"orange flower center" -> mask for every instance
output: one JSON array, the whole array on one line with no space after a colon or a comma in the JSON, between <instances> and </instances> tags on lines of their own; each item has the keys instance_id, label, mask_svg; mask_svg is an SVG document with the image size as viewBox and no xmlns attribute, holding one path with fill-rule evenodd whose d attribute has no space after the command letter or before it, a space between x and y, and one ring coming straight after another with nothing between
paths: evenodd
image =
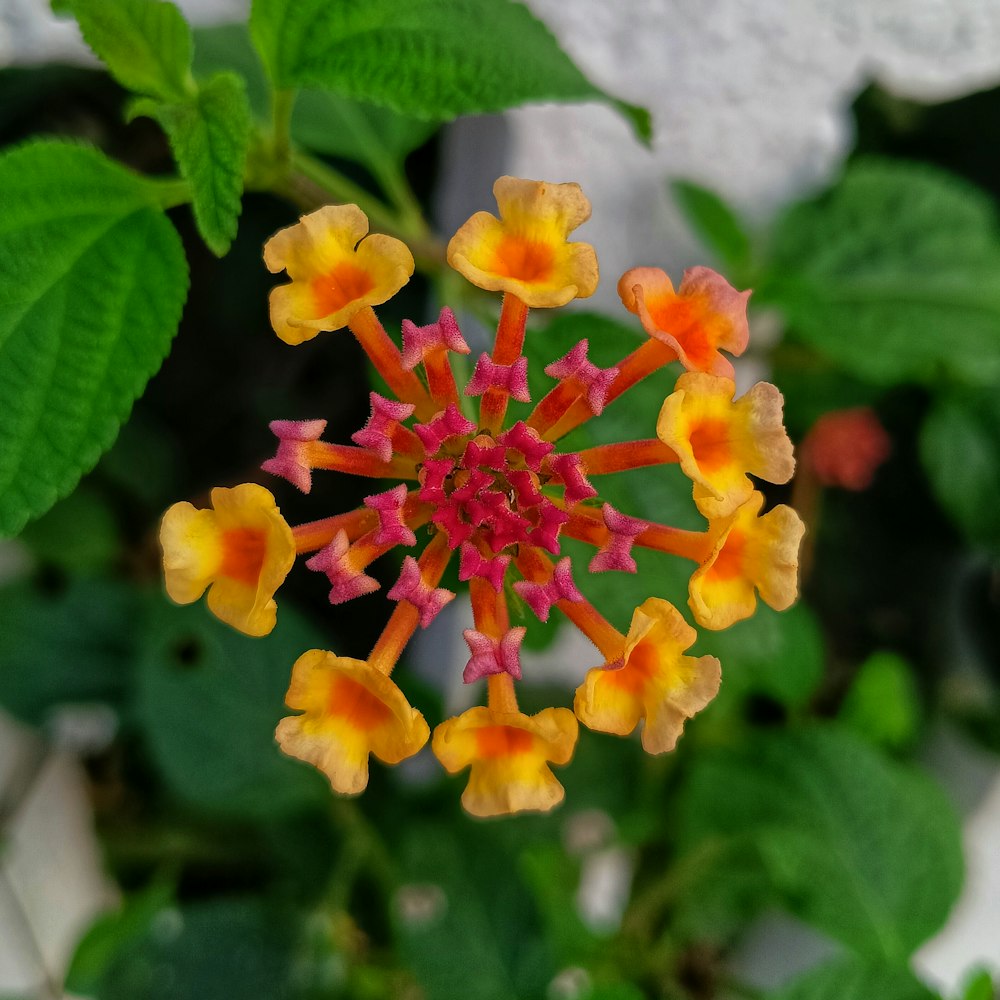
<instances>
[{"instance_id":1,"label":"orange flower center","mask_svg":"<svg viewBox=\"0 0 1000 1000\"><path fill-rule=\"evenodd\" d=\"M392 712L382 701L362 684L338 673L334 678L330 688L328 703L329 714L342 718L357 730L369 732L391 718Z\"/></svg>"},{"instance_id":2,"label":"orange flower center","mask_svg":"<svg viewBox=\"0 0 1000 1000\"><path fill-rule=\"evenodd\" d=\"M731 531L721 550L718 554L709 572L712 577L718 580L729 580L743 575L743 559L746 540L743 534L736 531Z\"/></svg>"},{"instance_id":3,"label":"orange flower center","mask_svg":"<svg viewBox=\"0 0 1000 1000\"><path fill-rule=\"evenodd\" d=\"M717 317L713 314L704 296L687 296L669 295L646 302L647 308L656 326L676 339L693 363L698 365L707 364L719 334Z\"/></svg>"},{"instance_id":4,"label":"orange flower center","mask_svg":"<svg viewBox=\"0 0 1000 1000\"><path fill-rule=\"evenodd\" d=\"M266 552L266 536L264 530L241 527L224 531L222 537L223 558L220 570L220 575L236 580L252 588L257 587Z\"/></svg>"},{"instance_id":5,"label":"orange flower center","mask_svg":"<svg viewBox=\"0 0 1000 1000\"><path fill-rule=\"evenodd\" d=\"M475 735L478 756L482 758L493 758L509 756L526 753L531 749L533 740L529 732L515 727L498 725L484 727L476 730Z\"/></svg>"},{"instance_id":6,"label":"orange flower center","mask_svg":"<svg viewBox=\"0 0 1000 1000\"><path fill-rule=\"evenodd\" d=\"M632 650L623 668L608 672L608 679L618 687L632 694L638 694L646 687L647 683L656 673L661 662L655 644L641 641Z\"/></svg>"},{"instance_id":7,"label":"orange flower center","mask_svg":"<svg viewBox=\"0 0 1000 1000\"><path fill-rule=\"evenodd\" d=\"M720 418L707 418L695 424L690 431L689 440L693 455L699 466L707 473L711 473L732 462L732 452L727 434L728 428L726 421Z\"/></svg>"},{"instance_id":8,"label":"orange flower center","mask_svg":"<svg viewBox=\"0 0 1000 1000\"><path fill-rule=\"evenodd\" d=\"M368 272L350 263L343 262L338 264L328 273L318 276L311 281L311 289L316 310L319 316L327 316L337 312L351 302L362 297L375 286L375 282Z\"/></svg>"},{"instance_id":9,"label":"orange flower center","mask_svg":"<svg viewBox=\"0 0 1000 1000\"><path fill-rule=\"evenodd\" d=\"M550 245L518 236L506 235L501 241L494 252L493 270L498 274L527 282L538 282L545 281L551 273L554 262L554 252Z\"/></svg>"}]
</instances>

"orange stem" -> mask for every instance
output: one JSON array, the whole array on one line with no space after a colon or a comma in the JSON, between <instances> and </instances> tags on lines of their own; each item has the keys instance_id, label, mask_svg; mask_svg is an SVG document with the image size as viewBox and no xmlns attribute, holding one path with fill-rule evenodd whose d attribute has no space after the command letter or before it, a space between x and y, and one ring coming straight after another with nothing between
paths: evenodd
<instances>
[{"instance_id":1,"label":"orange stem","mask_svg":"<svg viewBox=\"0 0 1000 1000\"><path fill-rule=\"evenodd\" d=\"M518 713L518 705L515 692L513 678L506 673L487 676L488 692L488 705L491 710L500 713Z\"/></svg>"},{"instance_id":2,"label":"orange stem","mask_svg":"<svg viewBox=\"0 0 1000 1000\"><path fill-rule=\"evenodd\" d=\"M587 475L597 475L618 472L641 467L679 462L678 457L674 451L657 439L645 439L633 441L614 443L581 450L579 454Z\"/></svg>"},{"instance_id":3,"label":"orange stem","mask_svg":"<svg viewBox=\"0 0 1000 1000\"><path fill-rule=\"evenodd\" d=\"M352 543L378 524L378 518L376 512L365 507L331 517L303 524L292 528L297 554L303 554L319 550L329 544L340 531L345 531Z\"/></svg>"},{"instance_id":4,"label":"orange stem","mask_svg":"<svg viewBox=\"0 0 1000 1000\"><path fill-rule=\"evenodd\" d=\"M512 365L522 353L528 310L528 306L513 294L506 291L504 295L492 357L492 361L498 365ZM507 408L509 395L505 390L490 387L483 395L480 405L480 428L494 434L498 432L503 423Z\"/></svg>"},{"instance_id":5,"label":"orange stem","mask_svg":"<svg viewBox=\"0 0 1000 1000\"><path fill-rule=\"evenodd\" d=\"M427 376L428 386L432 399L439 410L445 409L449 403L459 404L459 396L447 350L432 350L423 360L424 369Z\"/></svg>"},{"instance_id":6,"label":"orange stem","mask_svg":"<svg viewBox=\"0 0 1000 1000\"><path fill-rule=\"evenodd\" d=\"M376 478L403 478L416 479L415 462L411 459L394 455L390 462L383 462L368 449L319 441L309 443L308 458L312 468L338 471L353 475Z\"/></svg>"},{"instance_id":7,"label":"orange stem","mask_svg":"<svg viewBox=\"0 0 1000 1000\"><path fill-rule=\"evenodd\" d=\"M544 435L549 429L560 420L570 407L582 395L580 385L574 380L563 380L558 383L536 406L527 419L526 424L536 430L540 435Z\"/></svg>"},{"instance_id":8,"label":"orange stem","mask_svg":"<svg viewBox=\"0 0 1000 1000\"><path fill-rule=\"evenodd\" d=\"M352 317L348 325L376 369L396 396L402 401L415 404L418 418L427 419L436 413L437 409L417 376L403 367L401 352L386 332L371 307L365 307Z\"/></svg>"},{"instance_id":9,"label":"orange stem","mask_svg":"<svg viewBox=\"0 0 1000 1000\"><path fill-rule=\"evenodd\" d=\"M648 528L635 538L635 544L700 563L707 559L714 544L707 532L697 532L651 523ZM570 514L570 520L562 527L562 534L600 548L607 542L608 532L599 509L578 505Z\"/></svg>"},{"instance_id":10,"label":"orange stem","mask_svg":"<svg viewBox=\"0 0 1000 1000\"><path fill-rule=\"evenodd\" d=\"M391 674L405 647L412 637L419 623L419 610L408 601L402 600L397 605L375 645L368 659L369 664L387 675ZM452 553L447 544L446 536L442 533L436 535L426 547L418 560L423 581L431 588L438 585Z\"/></svg>"},{"instance_id":11,"label":"orange stem","mask_svg":"<svg viewBox=\"0 0 1000 1000\"><path fill-rule=\"evenodd\" d=\"M496 593L488 581L480 577L473 577L470 581L470 594L476 630L497 640L501 639L509 628L509 618L506 600L503 593Z\"/></svg>"}]
</instances>

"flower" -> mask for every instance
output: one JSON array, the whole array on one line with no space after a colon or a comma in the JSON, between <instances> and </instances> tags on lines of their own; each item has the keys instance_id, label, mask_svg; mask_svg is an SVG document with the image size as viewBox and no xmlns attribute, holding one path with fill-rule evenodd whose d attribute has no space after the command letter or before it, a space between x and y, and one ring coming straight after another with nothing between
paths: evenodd
<instances>
[{"instance_id":1,"label":"flower","mask_svg":"<svg viewBox=\"0 0 1000 1000\"><path fill-rule=\"evenodd\" d=\"M638 267L624 273L618 283L619 296L627 309L638 316L649 335L673 349L685 368L733 378L732 364L719 353L723 349L738 357L745 350L750 335L745 309L751 292L738 292L718 273L706 267L694 267L685 271L679 290L675 291L669 276L659 268Z\"/></svg>"},{"instance_id":2,"label":"flower","mask_svg":"<svg viewBox=\"0 0 1000 1000\"><path fill-rule=\"evenodd\" d=\"M250 636L269 634L276 622L276 603L272 598L294 563L295 547L292 533L269 491L257 484L245 484L232 488L214 488L211 493L212 509L199 510L187 502L175 503L165 514L161 523L160 534L167 594L179 604L197 601L208 587L208 607L217 617Z\"/></svg>"},{"instance_id":3,"label":"flower","mask_svg":"<svg viewBox=\"0 0 1000 1000\"><path fill-rule=\"evenodd\" d=\"M332 331L345 327L361 309L384 303L407 283L414 270L413 257L406 245L391 237L378 234L365 237L369 228L366 215L355 205L325 206L303 217L300 222L277 232L264 246L264 263L273 274L285 270L292 281L272 289L270 296L271 322L279 338L292 346L314 338L320 331Z\"/></svg>"},{"instance_id":4,"label":"flower","mask_svg":"<svg viewBox=\"0 0 1000 1000\"><path fill-rule=\"evenodd\" d=\"M792 446L782 422L782 395L772 384L760 382L734 403L735 385L730 379L698 372L689 372L679 378L674 391L664 402L657 423L657 436L676 453L683 471L694 483L694 500L700 511L707 517L724 517L749 499L755 488L747 473L774 483L786 483L795 469Z\"/></svg>"},{"instance_id":5,"label":"flower","mask_svg":"<svg viewBox=\"0 0 1000 1000\"><path fill-rule=\"evenodd\" d=\"M432 750L447 771L453 775L470 766L469 780L462 797L462 805L472 815L484 817L523 811L549 811L563 800L565 791L549 768L549 764L563 765L571 759L578 734L577 719L568 709L548 708L531 717L517 711L499 711L480 705L442 723L434 731Z\"/></svg>"},{"instance_id":6,"label":"flower","mask_svg":"<svg viewBox=\"0 0 1000 1000\"><path fill-rule=\"evenodd\" d=\"M767 604L780 612L793 603L797 595L798 553L805 526L794 510L784 505L777 506L759 518L764 497L756 491L748 501L727 517L711 521L708 536L711 549L707 558L692 575L689 586L689 603L697 623L714 630L725 629L737 621L750 617L756 609L755 590Z\"/></svg>"},{"instance_id":7,"label":"flower","mask_svg":"<svg viewBox=\"0 0 1000 1000\"><path fill-rule=\"evenodd\" d=\"M651 598L635 609L621 658L607 665L590 670L576 692L574 709L580 722L592 729L624 736L630 734L643 719L642 745L647 752L657 754L673 750L686 721L707 705L717 694L721 681L721 666L713 656L692 657L681 654L696 641L696 634L673 605L663 599Z\"/></svg>"},{"instance_id":8,"label":"flower","mask_svg":"<svg viewBox=\"0 0 1000 1000\"><path fill-rule=\"evenodd\" d=\"M577 183L556 184L501 176L492 188L500 211L500 219L487 212L477 212L455 234L447 248L448 263L472 283L483 289L513 293L531 308L563 306L574 298L591 296L598 284L598 263L593 249L589 244L568 242L568 235L591 216L591 206Z\"/></svg>"},{"instance_id":9,"label":"flower","mask_svg":"<svg viewBox=\"0 0 1000 1000\"><path fill-rule=\"evenodd\" d=\"M322 769L337 792L354 795L366 787L370 753L390 764L420 750L429 729L390 677L416 631L444 618L456 592L440 583L454 559L459 582L468 583L474 627L463 630L469 653L461 677L486 701L436 726L431 747L448 773L471 769L462 804L477 817L550 810L565 796L550 767L569 763L578 733L577 716L556 706L529 717L518 707L517 686L530 669L520 652L529 629L559 613L595 646L605 665L587 672L574 700L578 719L595 729L626 736L643 721L642 744L652 754L673 749L685 721L706 706L719 687L720 665L712 656L685 656L696 635L673 606L653 596L637 607L625 635L590 602L577 580L585 573L638 573L638 550L650 549L691 560L690 606L701 625L718 629L753 612L757 596L780 608L794 600L801 522L787 507L758 517L762 502L747 474L783 481L792 473L791 448L781 423L781 396L773 386L757 386L738 401L722 349L741 352L747 341L746 297L708 268L689 269L677 293L663 271L644 267L627 272L619 287L625 305L639 316L651 336L607 368L593 363L584 339L542 368L553 384L534 405L508 418L510 403L533 403L524 345L531 308L557 306L594 293L599 273L594 250L567 237L591 212L579 186L505 178L494 185L501 218L480 211L461 227L448 246L448 262L478 287L503 292L492 350L480 354L464 386L456 380L453 358L470 352L455 315L447 306L427 325L402 321L402 351L371 308L404 284L413 266L409 252L388 237L364 237L368 223L353 205L320 210L271 238L264 253L271 270L286 269L293 281L272 291L272 319L279 336L293 344L346 323L382 378L387 395L372 392L370 416L345 445L326 441L321 417L273 421L278 450L262 467L315 498L329 472L387 481L362 491L358 508L288 528L261 487L238 487L267 498L276 520L272 526L259 501L252 517L229 518L223 490L215 513L178 505L164 519L165 567L172 595L193 601L210 582L209 607L233 618L231 595L242 585L243 617L274 616L272 594L295 554L322 577L335 606L379 592L395 605L365 661L312 649L295 663L286 703L301 714L281 720L276 733L281 749ZM684 530L618 509L601 498L601 476L676 463L694 480L694 500L710 521L705 531ZM635 412L639 437L582 449L566 448L565 436L676 359L695 371L681 377L658 414ZM367 569L392 550L403 550L398 579L388 586ZM593 548L581 559L563 545L567 536Z\"/></svg>"},{"instance_id":10,"label":"flower","mask_svg":"<svg viewBox=\"0 0 1000 1000\"><path fill-rule=\"evenodd\" d=\"M815 423L802 443L803 460L812 470L821 484L856 491L866 490L872 483L876 470L888 457L891 451L891 443L888 435L874 411L867 406L825 413Z\"/></svg>"},{"instance_id":11,"label":"flower","mask_svg":"<svg viewBox=\"0 0 1000 1000\"><path fill-rule=\"evenodd\" d=\"M285 704L304 714L284 718L279 722L275 735L282 752L312 764L325 774L334 790L342 794L355 795L364 790L368 782L368 758L371 753L386 764L395 764L417 753L428 740L429 729L421 713L410 706L399 689L388 676L365 661L337 656L331 652L315 649L302 654L294 665Z\"/></svg>"}]
</instances>

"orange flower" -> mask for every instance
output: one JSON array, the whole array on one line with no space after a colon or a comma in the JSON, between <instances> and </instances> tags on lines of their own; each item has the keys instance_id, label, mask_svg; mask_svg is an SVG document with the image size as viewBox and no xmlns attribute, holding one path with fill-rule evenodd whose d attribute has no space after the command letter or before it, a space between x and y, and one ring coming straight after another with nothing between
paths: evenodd
<instances>
[{"instance_id":1,"label":"orange flower","mask_svg":"<svg viewBox=\"0 0 1000 1000\"><path fill-rule=\"evenodd\" d=\"M689 585L689 604L698 623L710 629L720 630L752 615L756 608L755 589L768 605L778 611L785 610L797 597L798 553L805 526L792 508L778 505L762 517L757 517L765 498L755 491L748 501L727 517L711 521L708 532L712 548L709 556L692 575Z\"/></svg>"},{"instance_id":2,"label":"orange flower","mask_svg":"<svg viewBox=\"0 0 1000 1000\"><path fill-rule=\"evenodd\" d=\"M283 752L312 764L324 773L337 793L352 795L361 793L368 784L368 758L371 753L387 764L395 764L417 753L428 740L429 729L421 713L410 706L399 689L388 676L365 661L336 656L331 652L315 649L301 655L294 665L286 701L287 707L305 714L283 718L274 733Z\"/></svg>"},{"instance_id":3,"label":"orange flower","mask_svg":"<svg viewBox=\"0 0 1000 1000\"><path fill-rule=\"evenodd\" d=\"M384 303L407 283L414 270L413 256L403 242L388 236L377 234L366 237L369 227L367 216L355 205L324 206L301 218L300 222L277 232L264 246L264 262L272 274L285 270L292 279L291 283L275 287L270 294L270 313L272 325L280 339L294 345L314 338L319 332L336 330L346 326L361 309Z\"/></svg>"},{"instance_id":4,"label":"orange flower","mask_svg":"<svg viewBox=\"0 0 1000 1000\"><path fill-rule=\"evenodd\" d=\"M774 385L760 382L734 403L735 384L730 379L697 372L689 372L679 377L674 392L665 400L657 422L657 436L677 454L683 472L694 482L694 501L705 517L724 517L751 498L754 488L748 473L773 483L787 483L794 470L793 448L782 422L782 396Z\"/></svg>"},{"instance_id":5,"label":"orange flower","mask_svg":"<svg viewBox=\"0 0 1000 1000\"><path fill-rule=\"evenodd\" d=\"M588 297L596 290L599 275L596 254L589 244L568 242L568 235L591 216L590 204L577 183L558 184L507 177L496 180L493 190L500 212L500 219L485 211L476 213L455 234L447 248L447 262L474 284L486 290L510 292L530 307L548 308L564 305L574 298Z\"/></svg>"},{"instance_id":6,"label":"orange flower","mask_svg":"<svg viewBox=\"0 0 1000 1000\"><path fill-rule=\"evenodd\" d=\"M618 283L618 291L625 308L639 316L646 333L672 348L685 368L733 378L734 371L730 362L719 353L723 349L738 357L745 349L750 335L745 310L750 291L738 292L718 273L706 267L694 267L686 270L679 289L675 291L670 278L660 268L636 267L623 274Z\"/></svg>"},{"instance_id":7,"label":"orange flower","mask_svg":"<svg viewBox=\"0 0 1000 1000\"><path fill-rule=\"evenodd\" d=\"M250 636L269 634L276 622L276 604L272 597L293 565L296 550L291 530L283 519L271 493L257 484L244 484L231 489L215 487L211 494L212 509L197 509L187 502L175 503L163 516L160 532L167 594L180 605L197 601L209 586L208 607L218 618Z\"/></svg>"},{"instance_id":8,"label":"orange flower","mask_svg":"<svg viewBox=\"0 0 1000 1000\"><path fill-rule=\"evenodd\" d=\"M442 723L434 731L432 750L448 772L453 774L471 766L469 781L461 799L464 808L475 816L493 816L525 811L549 811L563 800L564 790L549 768L549 763L565 765L572 757L578 733L577 721L572 712L559 708L548 708L533 716L527 716L518 711L500 711L480 705Z\"/></svg>"},{"instance_id":9,"label":"orange flower","mask_svg":"<svg viewBox=\"0 0 1000 1000\"><path fill-rule=\"evenodd\" d=\"M673 605L662 599L650 598L634 611L620 664L591 669L576 693L574 708L578 719L589 728L618 735L629 735L643 719L642 744L647 753L657 754L673 750L682 732L684 722L706 706L717 694L721 680L720 662L713 656L691 657L682 654L696 640L696 634Z\"/></svg>"}]
</instances>

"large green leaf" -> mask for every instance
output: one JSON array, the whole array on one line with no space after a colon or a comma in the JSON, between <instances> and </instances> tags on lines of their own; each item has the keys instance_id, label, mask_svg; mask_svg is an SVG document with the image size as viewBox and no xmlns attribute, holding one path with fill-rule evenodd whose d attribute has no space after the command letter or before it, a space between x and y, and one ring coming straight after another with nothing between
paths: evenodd
<instances>
[{"instance_id":1,"label":"large green leaf","mask_svg":"<svg viewBox=\"0 0 1000 1000\"><path fill-rule=\"evenodd\" d=\"M962 877L961 839L957 819L941 791L924 777L889 760L857 738L835 728L815 728L796 731L765 733L736 750L704 754L692 770L681 804L681 838L692 847L714 837L751 838L789 909L862 955L902 963L916 947L942 925L960 889Z\"/></svg>"},{"instance_id":2,"label":"large green leaf","mask_svg":"<svg viewBox=\"0 0 1000 1000\"><path fill-rule=\"evenodd\" d=\"M111 443L134 401L163 360L177 327L187 290L187 268L179 236L157 206L158 189L90 148L45 140L19 147L0 157L0 189L4 206L0 216L0 457L0 536L16 533L27 519L43 512L68 491Z\"/></svg>"},{"instance_id":3,"label":"large green leaf","mask_svg":"<svg viewBox=\"0 0 1000 1000\"><path fill-rule=\"evenodd\" d=\"M160 600L153 606L138 665L137 715L149 742L153 757L168 782L180 796L204 809L234 815L262 818L275 817L325 802L330 791L316 770L282 755L273 738L276 723L285 713L283 699L295 658L307 649L320 644L314 634L284 606L279 613L279 626L266 638L249 638L220 623L200 607L175 608Z\"/></svg>"},{"instance_id":4,"label":"large green leaf","mask_svg":"<svg viewBox=\"0 0 1000 1000\"><path fill-rule=\"evenodd\" d=\"M104 61L113 76L128 89L167 100L180 100L191 88L190 68L192 52L191 29L176 5L162 0L60 0L54 7L72 12L78 21L85 40L98 57Z\"/></svg>"},{"instance_id":5,"label":"large green leaf","mask_svg":"<svg viewBox=\"0 0 1000 1000\"><path fill-rule=\"evenodd\" d=\"M669 187L670 192L692 228L708 247L730 271L729 279L736 284L740 284L738 275L743 273L750 263L751 253L750 240L740 220L729 206L714 192L691 181L679 179L672 182Z\"/></svg>"},{"instance_id":6,"label":"large green leaf","mask_svg":"<svg viewBox=\"0 0 1000 1000\"><path fill-rule=\"evenodd\" d=\"M195 218L199 231L212 251L220 257L226 253L236 233L243 189L243 178L252 125L244 80L234 73L220 72L201 85L190 99L180 103L161 103L145 100L134 105L134 111L156 118L167 134L172 151L182 174L191 184Z\"/></svg>"},{"instance_id":7,"label":"large green leaf","mask_svg":"<svg viewBox=\"0 0 1000 1000\"><path fill-rule=\"evenodd\" d=\"M321 86L352 97L370 100L419 117L442 120L465 114L498 111L534 100L602 100L609 101L629 118L640 137L647 140L651 131L648 111L616 100L589 82L560 48L549 30L522 4L507 0L412 0L404 5L391 0L341 0L333 5L325 0L254 0L251 16L251 33L276 87Z\"/></svg>"},{"instance_id":8,"label":"large green leaf","mask_svg":"<svg viewBox=\"0 0 1000 1000\"><path fill-rule=\"evenodd\" d=\"M997 485L1000 481L1000 393L995 389L977 393L965 392L938 398L921 431L920 448L923 465L937 498L967 538L995 553L1000 553L1000 505L997 501Z\"/></svg>"},{"instance_id":9,"label":"large green leaf","mask_svg":"<svg viewBox=\"0 0 1000 1000\"><path fill-rule=\"evenodd\" d=\"M907 968L862 961L851 957L826 964L815 969L773 994L768 994L767 1000L941 1000L938 995L919 982Z\"/></svg>"},{"instance_id":10,"label":"large green leaf","mask_svg":"<svg viewBox=\"0 0 1000 1000\"><path fill-rule=\"evenodd\" d=\"M932 382L944 374L975 384L1000 382L1000 245L993 204L983 192L945 173L924 166L868 160L849 167L841 181L821 199L792 207L779 223L774 234L772 283L761 292L783 309L794 333L855 375L882 385L911 380Z\"/></svg>"}]
</instances>

